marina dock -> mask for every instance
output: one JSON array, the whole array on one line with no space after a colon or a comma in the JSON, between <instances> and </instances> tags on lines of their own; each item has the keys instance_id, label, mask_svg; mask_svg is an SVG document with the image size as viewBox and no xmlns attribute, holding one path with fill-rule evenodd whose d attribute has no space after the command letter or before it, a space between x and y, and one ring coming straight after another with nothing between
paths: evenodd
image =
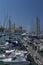
<instances>
[{"instance_id":1,"label":"marina dock","mask_svg":"<svg viewBox=\"0 0 43 65\"><path fill-rule=\"evenodd\" d=\"M24 41L26 40L21 39L22 44L24 45L28 52L28 55L30 52L30 54L34 59L35 62L39 65L43 64L43 57L37 52L36 54L36 51L32 48L33 47L29 45L28 42L31 43L28 41ZM36 59L36 55L37 57L39 59Z\"/></svg>"}]
</instances>

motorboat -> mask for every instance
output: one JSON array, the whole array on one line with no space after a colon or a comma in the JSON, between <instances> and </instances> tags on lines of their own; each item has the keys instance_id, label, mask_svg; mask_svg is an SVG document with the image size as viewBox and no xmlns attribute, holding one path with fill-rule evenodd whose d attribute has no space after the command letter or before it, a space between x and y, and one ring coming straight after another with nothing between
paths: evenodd
<instances>
[{"instance_id":1,"label":"motorboat","mask_svg":"<svg viewBox=\"0 0 43 65\"><path fill-rule=\"evenodd\" d=\"M22 44L18 43L18 41L16 40L13 41L13 40L7 40L5 46L7 48L9 47L9 49L7 50L6 49L4 50L5 52L2 55L0 55L0 61L4 62L4 64L8 64L8 65L29 65L30 61L27 60L27 50L24 50L24 48L23 49L20 48L23 46ZM11 49L10 47L12 47ZM15 47L17 47L16 49ZM22 45L22 46L21 45ZM14 48L13 47L14 47ZM13 48L13 49L12 49ZM19 49L18 49L19 48Z\"/></svg>"},{"instance_id":2,"label":"motorboat","mask_svg":"<svg viewBox=\"0 0 43 65\"><path fill-rule=\"evenodd\" d=\"M5 55L4 54L3 59L0 59L0 61L4 62L5 64L14 65L21 65L19 64L24 65L29 65L30 61L29 62L26 58L28 57L26 57L27 55L27 51L17 50L13 51L15 50L11 50L11 52L9 52L7 51Z\"/></svg>"},{"instance_id":3,"label":"motorboat","mask_svg":"<svg viewBox=\"0 0 43 65\"><path fill-rule=\"evenodd\" d=\"M5 63L3 64L14 65L29 65L30 63L30 61L27 61L25 58L21 57L17 57L13 58L9 58L1 60Z\"/></svg>"}]
</instances>

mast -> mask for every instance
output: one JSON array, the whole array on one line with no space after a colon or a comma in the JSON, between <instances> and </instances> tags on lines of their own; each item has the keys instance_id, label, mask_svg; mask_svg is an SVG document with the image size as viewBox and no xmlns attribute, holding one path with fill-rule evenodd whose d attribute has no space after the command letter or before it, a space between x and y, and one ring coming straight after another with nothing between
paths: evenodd
<instances>
[{"instance_id":1,"label":"mast","mask_svg":"<svg viewBox=\"0 0 43 65\"><path fill-rule=\"evenodd\" d=\"M36 35L39 36L40 36L40 21L38 17L36 19Z\"/></svg>"},{"instance_id":2,"label":"mast","mask_svg":"<svg viewBox=\"0 0 43 65\"><path fill-rule=\"evenodd\" d=\"M15 22L14 24L14 34L15 32Z\"/></svg>"},{"instance_id":3,"label":"mast","mask_svg":"<svg viewBox=\"0 0 43 65\"><path fill-rule=\"evenodd\" d=\"M11 24L10 15L9 18L9 39L11 39Z\"/></svg>"}]
</instances>

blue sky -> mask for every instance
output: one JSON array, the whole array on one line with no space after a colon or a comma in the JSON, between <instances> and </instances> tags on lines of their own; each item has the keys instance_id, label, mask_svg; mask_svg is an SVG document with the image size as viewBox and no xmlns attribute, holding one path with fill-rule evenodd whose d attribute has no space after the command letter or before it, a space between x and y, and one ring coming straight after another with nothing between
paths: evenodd
<instances>
[{"instance_id":1,"label":"blue sky","mask_svg":"<svg viewBox=\"0 0 43 65\"><path fill-rule=\"evenodd\" d=\"M5 18L7 15L8 12L8 16L11 16L12 21L15 22L16 25L18 25L22 26L28 30L29 31L35 29L35 24L36 26L35 22L37 21L35 21L37 16L38 16L40 20L41 30L43 30L43 0L0 0L0 26L2 24L3 25Z\"/></svg>"}]
</instances>

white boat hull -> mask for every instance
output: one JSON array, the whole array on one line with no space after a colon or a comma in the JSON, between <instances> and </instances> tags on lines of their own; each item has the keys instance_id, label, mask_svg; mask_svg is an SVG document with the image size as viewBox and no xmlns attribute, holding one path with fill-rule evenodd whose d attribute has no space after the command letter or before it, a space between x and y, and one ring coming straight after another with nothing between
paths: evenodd
<instances>
[{"instance_id":1,"label":"white boat hull","mask_svg":"<svg viewBox=\"0 0 43 65\"><path fill-rule=\"evenodd\" d=\"M29 65L31 63L28 61L23 61L25 62L21 61L23 62L4 62L4 64L13 65Z\"/></svg>"}]
</instances>

